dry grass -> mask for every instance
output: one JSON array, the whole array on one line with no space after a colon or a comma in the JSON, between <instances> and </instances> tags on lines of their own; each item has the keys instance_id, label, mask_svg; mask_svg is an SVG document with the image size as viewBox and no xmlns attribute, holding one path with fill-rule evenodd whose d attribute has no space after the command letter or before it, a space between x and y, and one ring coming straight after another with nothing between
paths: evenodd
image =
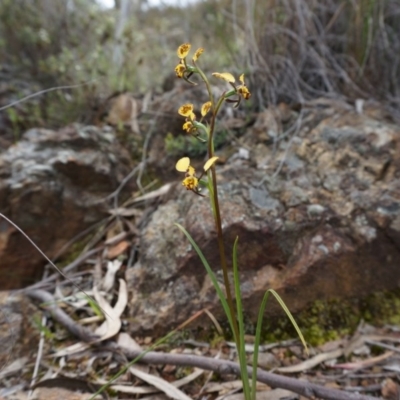
<instances>
[{"instance_id":1,"label":"dry grass","mask_svg":"<svg viewBox=\"0 0 400 400\"><path fill-rule=\"evenodd\" d=\"M93 79L92 84L70 92L48 95L40 117L55 127L77 119L94 98L104 98L115 91L128 91L142 93L152 88L160 91L168 86L168 79L176 63L175 48L186 40L206 48L207 57L203 57L205 70L213 71L227 69L235 73L246 71L253 94L253 106L258 109L282 101L290 103L302 102L321 96L352 101L357 98L378 100L394 110L400 109L400 0L203 0L183 8L166 6L161 9L131 8L120 39L115 40L115 26L119 16L117 10L102 10L92 1L77 0L70 2L59 0L3 0L0 5L0 64L15 65L46 87L85 82ZM117 67L112 56L117 42L121 46L123 58ZM75 4L73 9L68 8L67 4Z\"/></svg>"},{"instance_id":2,"label":"dry grass","mask_svg":"<svg viewBox=\"0 0 400 400\"><path fill-rule=\"evenodd\" d=\"M254 86L258 88L259 103L275 103L280 101L300 102L322 96L350 100L358 98L379 100L395 110L400 104L400 1L393 0L267 0L267 7L265 1L253 0L252 9L245 11L247 22L247 64L252 73ZM254 28L252 36L249 26Z\"/></svg>"}]
</instances>

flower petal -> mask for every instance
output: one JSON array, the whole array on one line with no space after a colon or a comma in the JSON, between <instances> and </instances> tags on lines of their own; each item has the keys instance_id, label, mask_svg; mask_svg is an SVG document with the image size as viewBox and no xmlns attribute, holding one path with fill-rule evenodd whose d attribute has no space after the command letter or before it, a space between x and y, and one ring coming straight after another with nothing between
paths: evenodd
<instances>
[{"instance_id":1,"label":"flower petal","mask_svg":"<svg viewBox=\"0 0 400 400\"><path fill-rule=\"evenodd\" d=\"M186 172L186 176L195 176L195 171L194 166L193 168L190 164Z\"/></svg>"},{"instance_id":2,"label":"flower petal","mask_svg":"<svg viewBox=\"0 0 400 400\"><path fill-rule=\"evenodd\" d=\"M210 168L217 160L220 157L215 156L211 158L205 163L204 167L204 171L207 172Z\"/></svg>"},{"instance_id":3,"label":"flower petal","mask_svg":"<svg viewBox=\"0 0 400 400\"><path fill-rule=\"evenodd\" d=\"M183 130L187 131L189 133L193 128L193 123L190 121L186 121L183 125Z\"/></svg>"},{"instance_id":4,"label":"flower petal","mask_svg":"<svg viewBox=\"0 0 400 400\"><path fill-rule=\"evenodd\" d=\"M180 45L177 51L177 54L180 59L184 59L188 54L190 50L191 46L191 44L189 43L185 43L181 45Z\"/></svg>"},{"instance_id":5,"label":"flower petal","mask_svg":"<svg viewBox=\"0 0 400 400\"><path fill-rule=\"evenodd\" d=\"M188 117L190 117L193 112L193 104L189 103L183 105L178 109L178 113L183 116Z\"/></svg>"},{"instance_id":6,"label":"flower petal","mask_svg":"<svg viewBox=\"0 0 400 400\"><path fill-rule=\"evenodd\" d=\"M182 64L178 64L175 68L175 72L177 77L182 78L184 73L186 69L186 67Z\"/></svg>"},{"instance_id":7,"label":"flower petal","mask_svg":"<svg viewBox=\"0 0 400 400\"><path fill-rule=\"evenodd\" d=\"M212 73L212 75L220 79L222 79L226 81L226 82L233 83L235 82L235 79L232 74L231 74L227 72L221 73L219 73L215 72L217 73Z\"/></svg>"},{"instance_id":8,"label":"flower petal","mask_svg":"<svg viewBox=\"0 0 400 400\"><path fill-rule=\"evenodd\" d=\"M188 176L182 181L182 185L186 187L187 190L195 190L198 186L198 179L194 176Z\"/></svg>"},{"instance_id":9,"label":"flower petal","mask_svg":"<svg viewBox=\"0 0 400 400\"><path fill-rule=\"evenodd\" d=\"M209 111L212 105L213 104L209 101L205 103L204 103L201 108L201 115L204 117Z\"/></svg>"},{"instance_id":10,"label":"flower petal","mask_svg":"<svg viewBox=\"0 0 400 400\"><path fill-rule=\"evenodd\" d=\"M237 88L238 93L245 99L248 100L251 96L251 94L247 87L244 85L242 85Z\"/></svg>"},{"instance_id":11,"label":"flower petal","mask_svg":"<svg viewBox=\"0 0 400 400\"><path fill-rule=\"evenodd\" d=\"M188 157L184 157L177 161L176 166L176 170L178 170L180 172L186 172L190 165L190 158Z\"/></svg>"},{"instance_id":12,"label":"flower petal","mask_svg":"<svg viewBox=\"0 0 400 400\"><path fill-rule=\"evenodd\" d=\"M204 48L198 48L195 53L192 59L193 59L194 62L197 61L197 60L204 51Z\"/></svg>"},{"instance_id":13,"label":"flower petal","mask_svg":"<svg viewBox=\"0 0 400 400\"><path fill-rule=\"evenodd\" d=\"M245 85L244 80L244 74L241 74L239 78L239 81L243 84L241 85Z\"/></svg>"}]
</instances>

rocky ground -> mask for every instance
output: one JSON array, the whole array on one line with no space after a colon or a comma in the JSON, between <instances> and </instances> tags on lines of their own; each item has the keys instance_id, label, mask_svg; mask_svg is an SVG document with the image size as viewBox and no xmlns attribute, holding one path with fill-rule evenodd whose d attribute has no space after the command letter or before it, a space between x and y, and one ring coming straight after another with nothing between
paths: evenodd
<instances>
[{"instance_id":1,"label":"rocky ground","mask_svg":"<svg viewBox=\"0 0 400 400\"><path fill-rule=\"evenodd\" d=\"M0 283L2 290L26 289L2 295L2 364L1 381L5 383L0 395L6 398L24 398L32 376L45 382L37 390L39 398L52 398L49 387L78 388L89 393L114 375L139 350L150 346L171 356L178 354L206 356L210 359L236 360L230 343L223 340L224 318L210 282L198 258L174 223L185 225L217 272L218 260L213 223L207 200L184 190L174 166L179 154L166 151L166 136L171 132L172 142L180 133L182 122L175 110L185 101L201 101L205 94L200 90L188 92L179 85L169 92L154 98L130 99L129 117L113 128L110 119L96 126L72 125L58 131L31 128L12 146L5 138L0 157L0 211L22 229L51 259L59 259L67 280L46 267L42 256L15 227L0 217ZM378 105L365 103L363 107L322 99L299 106L282 105L246 117L242 111L226 110L218 130L225 139L218 152L221 162L217 165L225 237L229 258L233 242L239 236L239 262L245 311L249 326L249 355L256 312L266 289L273 288L279 292L292 312L299 316L301 328L315 347L308 359L296 340L266 345L259 361L261 369L301 378L278 385L269 374L262 382L259 398L299 398L294 394L277 392L269 387L287 388L303 396L311 393L320 398L363 398L367 397L340 397L332 388L398 399L398 301L395 293L399 286L400 176L399 152L400 128ZM140 393L155 398L154 387L172 398L214 397L240 389L232 371L217 365L218 384L212 383L207 368L188 370L169 357L151 362L159 367L126 370L113 389L124 399ZM109 316L104 322L77 286L97 301ZM162 345L156 340L190 320L188 325ZM189 146L180 151L192 152L194 164L201 165L205 159ZM273 337L282 337L282 325L267 325ZM387 323L382 329L359 323L368 319ZM183 386L180 393L151 377ZM279 318L279 308L271 303L270 318ZM62 398L78 398L78 394L65 393ZM311 320L300 314L312 309ZM40 366L38 375L33 375L34 363ZM123 123L130 134L120 134ZM43 317L36 306L46 309ZM334 311L324 306L335 303ZM137 382L148 382L147 389Z\"/></svg>"}]
</instances>

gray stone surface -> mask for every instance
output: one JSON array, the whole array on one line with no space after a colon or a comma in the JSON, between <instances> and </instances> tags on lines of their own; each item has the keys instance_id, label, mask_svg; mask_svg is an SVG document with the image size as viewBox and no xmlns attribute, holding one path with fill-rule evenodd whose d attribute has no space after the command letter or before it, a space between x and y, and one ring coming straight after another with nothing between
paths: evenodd
<instances>
[{"instance_id":1,"label":"gray stone surface","mask_svg":"<svg viewBox=\"0 0 400 400\"><path fill-rule=\"evenodd\" d=\"M116 189L119 183L129 171L129 157L110 130L100 130L96 127L73 125L58 131L35 129L27 131L19 142L0 154L0 211L26 232L33 241L51 258L71 239L86 228L106 216L106 203L98 202ZM0 288L9 289L21 287L41 277L42 271L46 261L19 232L0 217Z\"/></svg>"},{"instance_id":2,"label":"gray stone surface","mask_svg":"<svg viewBox=\"0 0 400 400\"><path fill-rule=\"evenodd\" d=\"M239 264L246 315L254 320L265 291L270 288L278 290L293 313L318 299L361 297L375 290L397 288L400 283L400 177L399 150L400 130L398 126L344 109L328 109L320 111L310 110L305 112L302 128L292 141L289 136L275 148L256 130L247 132L241 143L251 149L249 161L235 156L223 166L218 166L220 200L228 259L230 260L234 239L239 236ZM141 252L139 262L127 272L128 284L132 291L131 310L132 330L136 332L167 332L205 306L218 318L222 315L215 293L199 259L182 233L174 225L174 221L182 224L191 234L201 248L218 277L221 278L215 231L208 200L186 191L177 183L173 196L155 212L141 234ZM271 303L274 312L279 308ZM205 323L201 319L193 325Z\"/></svg>"}]
</instances>

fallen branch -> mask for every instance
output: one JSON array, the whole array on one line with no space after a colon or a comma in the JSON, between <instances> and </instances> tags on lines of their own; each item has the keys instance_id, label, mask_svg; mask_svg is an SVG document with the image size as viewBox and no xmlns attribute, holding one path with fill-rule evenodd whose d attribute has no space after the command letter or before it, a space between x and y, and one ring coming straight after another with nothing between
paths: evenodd
<instances>
[{"instance_id":1,"label":"fallen branch","mask_svg":"<svg viewBox=\"0 0 400 400\"><path fill-rule=\"evenodd\" d=\"M328 388L305 381L278 375L261 370L257 371L257 381L271 386L269 387L286 389L308 398L317 398L329 400L375 400L378 398ZM139 361L149 364L164 364L195 367L216 372L220 374L233 374L240 377L240 368L239 364L226 360L222 360L199 356L177 354L173 354L158 352L148 352L141 357ZM141 352L128 349L113 344L113 350L121 350L128 359L133 359L141 355ZM248 372L251 377L252 368L248 366Z\"/></svg>"},{"instance_id":2,"label":"fallen branch","mask_svg":"<svg viewBox=\"0 0 400 400\"><path fill-rule=\"evenodd\" d=\"M73 319L60 308L57 305L56 301L53 296L49 293L45 291L41 290L31 290L25 294L32 299L41 301L40 307L45 310L50 312L51 316L71 333L77 337L81 340L85 342L90 342L99 338L89 330L75 322Z\"/></svg>"},{"instance_id":3,"label":"fallen branch","mask_svg":"<svg viewBox=\"0 0 400 400\"><path fill-rule=\"evenodd\" d=\"M240 377L241 373L239 364L231 361L191 355L173 354L152 351L145 353L139 350L133 350L125 348L114 343L110 343L105 348L115 352L122 352L128 359L132 360L140 356L140 361L149 364L166 364L179 366L194 367L216 372L222 375L227 374L232 374ZM257 381L268 385L273 388L280 388L288 390L308 398L316 398L328 400L375 400L378 398L349 392L332 389L298 379L282 376L264 371L259 369L257 372ZM62 310L57 305L52 295L47 292L37 290L26 293L29 297L41 300L47 302L46 307L51 313L54 318L72 333L82 340L88 341L88 333L74 321ZM248 367L249 377L252 373L252 368Z\"/></svg>"}]
</instances>

